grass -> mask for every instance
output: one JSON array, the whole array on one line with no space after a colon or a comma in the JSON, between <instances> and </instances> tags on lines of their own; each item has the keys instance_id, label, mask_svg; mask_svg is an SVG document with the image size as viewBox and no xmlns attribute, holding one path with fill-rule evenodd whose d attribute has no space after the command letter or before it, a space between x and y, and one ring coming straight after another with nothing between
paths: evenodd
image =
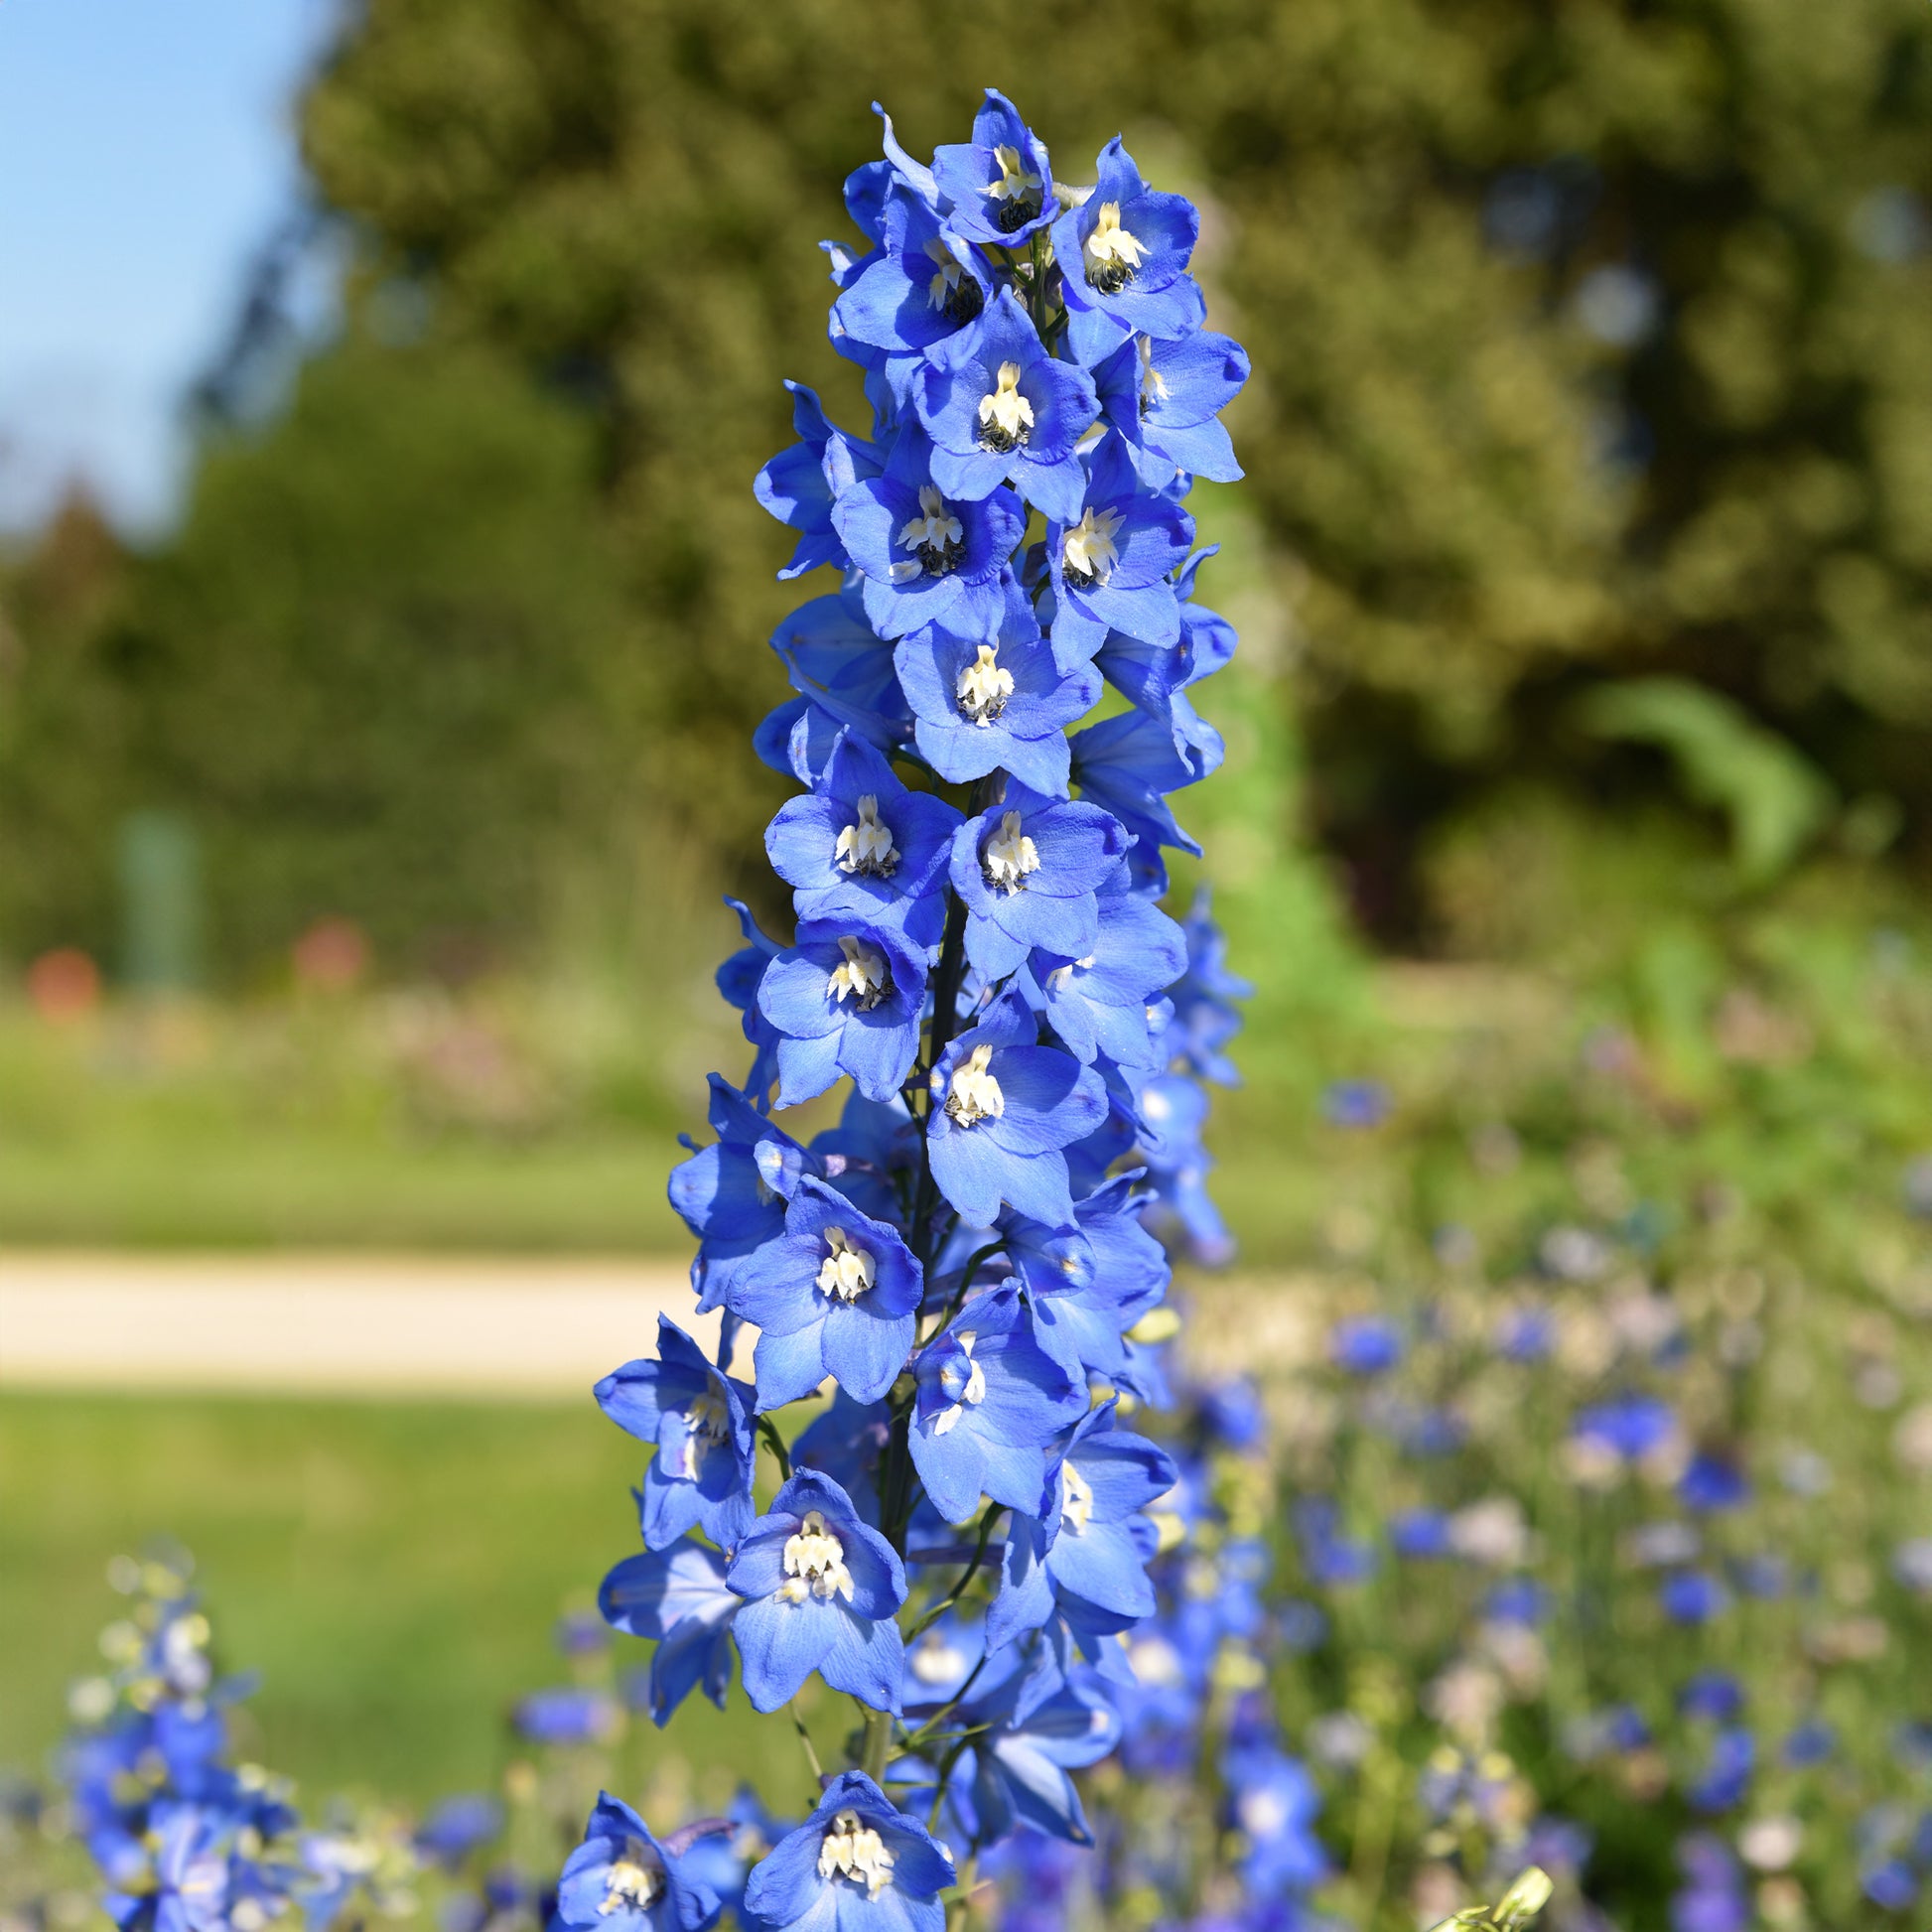
<instances>
[{"instance_id":1,"label":"grass","mask_svg":"<svg viewBox=\"0 0 1932 1932\"><path fill-rule=\"evenodd\" d=\"M64 1727L66 1685L98 1666L93 1635L119 1605L103 1580L106 1559L165 1532L193 1550L226 1669L259 1670L262 1686L243 1716L242 1750L295 1778L311 1800L342 1789L412 1801L491 1783L508 1750L504 1714L515 1698L566 1676L549 1636L561 1608L588 1604L606 1568L639 1546L626 1487L639 1478L641 1449L589 1409L8 1395L0 1401L0 1764L37 1769ZM772 1763L770 1731L737 1699L730 1718L689 1706L660 1740L640 1719L627 1747L641 1769L666 1749L749 1776L775 1798L796 1799L796 1750ZM617 1637L620 1671L646 1660L648 1645ZM829 1699L818 1721L836 1727L841 1715Z\"/></svg>"}]
</instances>

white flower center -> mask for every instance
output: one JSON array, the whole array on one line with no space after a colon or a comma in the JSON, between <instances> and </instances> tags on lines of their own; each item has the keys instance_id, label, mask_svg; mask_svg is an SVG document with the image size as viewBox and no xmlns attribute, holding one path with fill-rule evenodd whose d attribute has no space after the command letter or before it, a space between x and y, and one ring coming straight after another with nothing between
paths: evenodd
<instances>
[{"instance_id":1,"label":"white flower center","mask_svg":"<svg viewBox=\"0 0 1932 1932\"><path fill-rule=\"evenodd\" d=\"M1035 414L1031 403L1018 387L1022 372L1020 363L1011 360L1000 363L995 389L982 396L978 409L982 446L1004 453L1027 442L1035 422Z\"/></svg>"},{"instance_id":2,"label":"white flower center","mask_svg":"<svg viewBox=\"0 0 1932 1932\"><path fill-rule=\"evenodd\" d=\"M651 1904L663 1889L662 1875L652 1864L645 1863L648 1855L644 1847L634 1841L627 1841L621 1856L609 1866L606 1875L606 1896L598 1908L600 1915L638 1910Z\"/></svg>"},{"instance_id":3,"label":"white flower center","mask_svg":"<svg viewBox=\"0 0 1932 1932\"><path fill-rule=\"evenodd\" d=\"M685 1432L679 1454L679 1474L688 1479L697 1479L704 1462L714 1449L729 1440L730 1418L727 1405L717 1394L708 1390L697 1397L683 1413Z\"/></svg>"},{"instance_id":4,"label":"white flower center","mask_svg":"<svg viewBox=\"0 0 1932 1932\"><path fill-rule=\"evenodd\" d=\"M944 309L950 299L955 297L962 281L963 271L960 263L936 237L924 243L925 252L938 267L929 282L928 299L930 308Z\"/></svg>"},{"instance_id":5,"label":"white flower center","mask_svg":"<svg viewBox=\"0 0 1932 1932\"><path fill-rule=\"evenodd\" d=\"M986 1117L998 1118L1004 1115L1004 1097L997 1079L988 1071L993 1048L987 1044L975 1045L967 1058L953 1070L944 1110L962 1127L969 1127Z\"/></svg>"},{"instance_id":6,"label":"white flower center","mask_svg":"<svg viewBox=\"0 0 1932 1932\"><path fill-rule=\"evenodd\" d=\"M798 1531L787 1540L783 1555L784 1581L776 1594L779 1599L793 1604L802 1603L808 1594L827 1601L838 1595L851 1601L855 1586L843 1559L843 1544L827 1528L820 1512L808 1510Z\"/></svg>"},{"instance_id":7,"label":"white flower center","mask_svg":"<svg viewBox=\"0 0 1932 1932\"><path fill-rule=\"evenodd\" d=\"M876 1275L875 1262L870 1254L853 1245L843 1229L831 1225L823 1231L828 1253L821 1266L816 1282L817 1290L830 1298L835 1297L849 1305L874 1286Z\"/></svg>"},{"instance_id":8,"label":"white flower center","mask_svg":"<svg viewBox=\"0 0 1932 1932\"><path fill-rule=\"evenodd\" d=\"M956 698L962 715L974 724L985 727L1002 713L1015 688L1013 674L998 664L996 644L980 643L974 662L961 668L956 683Z\"/></svg>"},{"instance_id":9,"label":"white flower center","mask_svg":"<svg viewBox=\"0 0 1932 1932\"><path fill-rule=\"evenodd\" d=\"M833 969L828 979L826 997L841 1005L847 997L854 997L859 1012L871 1011L891 990L890 972L885 958L852 935L843 935L838 939L844 962Z\"/></svg>"},{"instance_id":10,"label":"white flower center","mask_svg":"<svg viewBox=\"0 0 1932 1932\"><path fill-rule=\"evenodd\" d=\"M1143 335L1139 340L1139 349L1142 371L1139 399L1140 414L1145 415L1155 406L1169 397L1168 385L1153 363L1153 338Z\"/></svg>"},{"instance_id":11,"label":"white flower center","mask_svg":"<svg viewBox=\"0 0 1932 1932\"><path fill-rule=\"evenodd\" d=\"M1238 1800L1237 1809L1242 1826L1252 1839L1267 1841L1277 1837L1288 1825L1291 1815L1288 1805L1279 1791L1264 1787L1244 1793Z\"/></svg>"},{"instance_id":12,"label":"white flower center","mask_svg":"<svg viewBox=\"0 0 1932 1932\"><path fill-rule=\"evenodd\" d=\"M1063 994L1070 985L1075 971L1091 970L1095 962L1095 955L1090 955L1055 968L1047 976L1047 983L1052 990Z\"/></svg>"},{"instance_id":13,"label":"white flower center","mask_svg":"<svg viewBox=\"0 0 1932 1932\"><path fill-rule=\"evenodd\" d=\"M828 1879L836 1874L865 1887L870 1898L892 1883L895 1859L876 1830L866 1825L855 1811L849 1809L839 1812L824 1839L818 1861L819 1876Z\"/></svg>"},{"instance_id":14,"label":"white flower center","mask_svg":"<svg viewBox=\"0 0 1932 1932\"><path fill-rule=\"evenodd\" d=\"M1061 1461L1061 1498L1063 1523L1076 1534L1083 1534L1088 1527L1094 1504L1093 1493L1088 1483L1070 1461Z\"/></svg>"},{"instance_id":15,"label":"white flower center","mask_svg":"<svg viewBox=\"0 0 1932 1932\"><path fill-rule=\"evenodd\" d=\"M1040 862L1034 841L1024 833L1022 816L1017 810L1003 812L999 827L982 848L983 871L988 884L1009 894L1022 890L1027 876L1039 870Z\"/></svg>"},{"instance_id":16,"label":"white flower center","mask_svg":"<svg viewBox=\"0 0 1932 1932\"><path fill-rule=\"evenodd\" d=\"M937 487L929 483L918 489L919 514L906 520L897 535L898 546L915 553L916 561L893 564L892 573L895 582L907 582L924 573L942 577L955 568L963 551L964 530L960 520L950 513Z\"/></svg>"},{"instance_id":17,"label":"white flower center","mask_svg":"<svg viewBox=\"0 0 1932 1932\"><path fill-rule=\"evenodd\" d=\"M1078 524L1066 528L1063 539L1063 569L1078 589L1106 583L1119 560L1115 540L1124 520L1123 512L1110 508L1097 511L1088 505Z\"/></svg>"},{"instance_id":18,"label":"white flower center","mask_svg":"<svg viewBox=\"0 0 1932 1932\"><path fill-rule=\"evenodd\" d=\"M966 1407L979 1405L985 1399L986 1385L983 1367L972 1357L976 1334L967 1330L956 1337L965 1358L964 1364L949 1359L940 1369L939 1380L942 1392L951 1398L950 1406L937 1415L933 1423L934 1435L946 1435L957 1423Z\"/></svg>"},{"instance_id":19,"label":"white flower center","mask_svg":"<svg viewBox=\"0 0 1932 1932\"><path fill-rule=\"evenodd\" d=\"M1000 172L999 177L982 191L996 202L1038 202L1043 184L1040 176L1027 169L1017 148L1001 143L992 150Z\"/></svg>"},{"instance_id":20,"label":"white flower center","mask_svg":"<svg viewBox=\"0 0 1932 1932\"><path fill-rule=\"evenodd\" d=\"M867 794L857 798L857 820L840 831L835 846L835 865L845 873L889 878L897 866L899 855L894 844L891 830L879 818L877 795Z\"/></svg>"},{"instance_id":21,"label":"white flower center","mask_svg":"<svg viewBox=\"0 0 1932 1932\"><path fill-rule=\"evenodd\" d=\"M1102 204L1083 246L1087 280L1105 293L1116 293L1135 275L1147 252L1144 244L1120 225L1120 207L1117 202Z\"/></svg>"}]
</instances>

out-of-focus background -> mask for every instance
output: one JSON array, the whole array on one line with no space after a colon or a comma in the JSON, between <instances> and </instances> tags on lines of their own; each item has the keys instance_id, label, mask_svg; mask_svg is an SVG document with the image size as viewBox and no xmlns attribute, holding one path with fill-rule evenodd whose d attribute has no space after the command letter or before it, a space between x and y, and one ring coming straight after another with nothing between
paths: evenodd
<instances>
[{"instance_id":1,"label":"out-of-focus background","mask_svg":"<svg viewBox=\"0 0 1932 1932\"><path fill-rule=\"evenodd\" d=\"M1586 1199L1748 1214L1763 1258L1813 1272L1817 1335L1923 1358L1932 1068L1932 195L1927 22L1915 0L1265 1L875 9L840 0L8 0L0 38L0 1254L61 1249L683 1256L661 1183L711 1069L744 1059L709 974L736 937L724 894L783 918L758 834L784 791L747 742L783 683L763 640L798 596L749 479L791 434L781 376L808 380L859 422L857 387L821 344L843 175L878 150L877 95L915 152L960 137L984 84L1011 91L1073 180L1118 129L1150 175L1198 199L1213 323L1250 346L1255 377L1228 417L1248 481L1195 495L1203 535L1223 544L1200 589L1245 640L1204 707L1230 741L1226 769L1183 802L1254 1004L1212 1144L1245 1274L1311 1297L1416 1270L1446 1225L1508 1246ZM0 1398L0 1758L29 1759L57 1730L108 1553L161 1526L195 1544L285 1769L419 1795L479 1775L504 1699L542 1676L550 1615L626 1550L631 1449L582 1403L499 1407L13 1389ZM1804 1428L1828 1437L1852 1383L1814 1390Z\"/></svg>"}]
</instances>

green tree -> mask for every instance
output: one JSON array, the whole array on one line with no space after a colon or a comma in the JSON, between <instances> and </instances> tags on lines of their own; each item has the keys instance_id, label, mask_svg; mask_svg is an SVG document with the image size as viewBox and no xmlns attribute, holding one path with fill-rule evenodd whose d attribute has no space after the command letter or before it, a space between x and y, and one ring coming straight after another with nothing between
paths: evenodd
<instances>
[{"instance_id":1,"label":"green tree","mask_svg":"<svg viewBox=\"0 0 1932 1932\"><path fill-rule=\"evenodd\" d=\"M130 809L161 806L185 815L202 835L214 956L236 972L273 958L319 913L348 914L367 927L387 964L455 966L527 945L553 915L558 880L616 850L639 777L641 689L621 679L649 660L620 645L627 618L617 561L597 515L593 426L486 347L384 345L353 336L304 366L286 405L263 430L216 433L204 446L181 531L153 555L121 560L79 622L26 592L49 578L54 554L45 549L15 597L21 642L0 758L0 819L9 855L3 928L15 952L74 939L111 952L113 829ZM609 853L584 851L585 827L603 827Z\"/></svg>"},{"instance_id":2,"label":"green tree","mask_svg":"<svg viewBox=\"0 0 1932 1932\"><path fill-rule=\"evenodd\" d=\"M1233 423L1270 540L1297 573L1301 692L1311 707L1313 808L1372 922L1399 935L1422 919L1415 862L1436 828L1526 773L1610 805L1665 779L1670 765L1576 723L1580 693L1633 672L1708 683L1825 771L1842 797L1889 793L1928 831L1920 768L1932 697L1921 616L1932 563L1926 22L1910 0L1148 0L1107 10L990 0L971 11L865 8L844 0L367 0L305 102L304 149L322 193L368 236L372 268L430 288L442 327L478 331L594 402L605 431L611 512L634 575L638 647L659 667L660 767L673 797L699 794L769 689L750 668L787 594L768 582L780 545L751 502L744 479L786 436L781 353L827 298L812 241L835 228L838 182L873 139L862 103L879 95L915 149L958 136L982 84L1003 84L1052 134L1057 165L1077 181L1116 128L1173 158L1178 128L1215 214L1204 251L1226 321L1252 345L1257 376ZM770 802L756 790L706 807L736 842Z\"/></svg>"}]
</instances>

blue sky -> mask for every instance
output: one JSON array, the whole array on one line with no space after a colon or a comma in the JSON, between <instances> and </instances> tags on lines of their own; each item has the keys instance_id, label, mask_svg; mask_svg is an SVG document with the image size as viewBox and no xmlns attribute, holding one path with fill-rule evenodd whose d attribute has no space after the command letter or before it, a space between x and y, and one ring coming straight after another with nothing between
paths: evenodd
<instances>
[{"instance_id":1,"label":"blue sky","mask_svg":"<svg viewBox=\"0 0 1932 1932\"><path fill-rule=\"evenodd\" d=\"M178 409L185 388L223 341L254 248L296 197L298 179L290 116L292 93L326 40L336 0L0 0L0 529L32 525L74 477L85 479L121 523L137 530L166 522L178 483L182 449Z\"/></svg>"}]
</instances>

